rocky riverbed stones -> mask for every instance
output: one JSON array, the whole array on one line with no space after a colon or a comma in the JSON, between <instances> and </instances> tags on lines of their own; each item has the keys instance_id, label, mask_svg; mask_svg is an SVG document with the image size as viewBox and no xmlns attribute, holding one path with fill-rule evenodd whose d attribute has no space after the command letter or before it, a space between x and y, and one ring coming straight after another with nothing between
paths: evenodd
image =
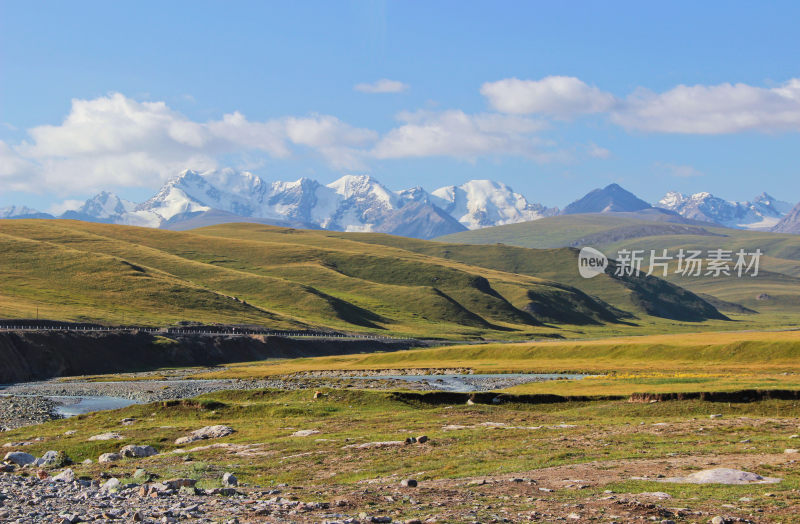
<instances>
[{"instance_id":1,"label":"rocky riverbed stones","mask_svg":"<svg viewBox=\"0 0 800 524\"><path fill-rule=\"evenodd\" d=\"M191 432L189 435L178 438L175 442L176 445L182 445L202 440L221 438L232 434L235 430L229 426L221 425L216 425L212 426L207 426Z\"/></svg>"}]
</instances>

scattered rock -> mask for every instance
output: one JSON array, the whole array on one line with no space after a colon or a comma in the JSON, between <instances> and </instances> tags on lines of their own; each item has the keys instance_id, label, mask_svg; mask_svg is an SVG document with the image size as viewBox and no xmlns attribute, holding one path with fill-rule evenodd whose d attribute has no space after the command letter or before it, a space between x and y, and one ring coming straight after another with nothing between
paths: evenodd
<instances>
[{"instance_id":1,"label":"scattered rock","mask_svg":"<svg viewBox=\"0 0 800 524\"><path fill-rule=\"evenodd\" d=\"M42 457L35 460L34 465L45 467L61 467L71 463L71 461L63 452L51 450L46 452Z\"/></svg>"},{"instance_id":2,"label":"scattered rock","mask_svg":"<svg viewBox=\"0 0 800 524\"><path fill-rule=\"evenodd\" d=\"M5 455L4 460L5 462L9 462L21 466L23 466L34 463L36 459L33 455L27 453L21 452L10 452Z\"/></svg>"},{"instance_id":3,"label":"scattered rock","mask_svg":"<svg viewBox=\"0 0 800 524\"><path fill-rule=\"evenodd\" d=\"M108 463L118 461L122 459L122 455L118 453L102 453L98 459L98 463Z\"/></svg>"},{"instance_id":4,"label":"scattered rock","mask_svg":"<svg viewBox=\"0 0 800 524\"><path fill-rule=\"evenodd\" d=\"M100 488L107 491L116 491L120 489L121 483L119 479L115 478L111 478L104 483Z\"/></svg>"},{"instance_id":5,"label":"scattered rock","mask_svg":"<svg viewBox=\"0 0 800 524\"><path fill-rule=\"evenodd\" d=\"M321 432L317 430L306 429L308 430L299 430L294 432L291 436L296 437L305 437L313 435L318 434Z\"/></svg>"},{"instance_id":6,"label":"scattered rock","mask_svg":"<svg viewBox=\"0 0 800 524\"><path fill-rule=\"evenodd\" d=\"M711 419L715 419L723 417L722 416L722 414L713 414L709 415L710 420Z\"/></svg>"},{"instance_id":7,"label":"scattered rock","mask_svg":"<svg viewBox=\"0 0 800 524\"><path fill-rule=\"evenodd\" d=\"M221 425L217 425L213 426L209 426L193 431L187 436L176 439L175 444L177 445L181 445L201 440L221 438L232 434L235 430L229 426Z\"/></svg>"},{"instance_id":8,"label":"scattered rock","mask_svg":"<svg viewBox=\"0 0 800 524\"><path fill-rule=\"evenodd\" d=\"M75 480L75 475L72 469L69 468L64 470L58 474L52 477L54 481L60 481L70 483Z\"/></svg>"},{"instance_id":9,"label":"scattered rock","mask_svg":"<svg viewBox=\"0 0 800 524\"><path fill-rule=\"evenodd\" d=\"M785 449L784 452L786 454L796 454L800 453L800 450L792 448L788 448L790 449Z\"/></svg>"},{"instance_id":10,"label":"scattered rock","mask_svg":"<svg viewBox=\"0 0 800 524\"><path fill-rule=\"evenodd\" d=\"M143 458L152 456L158 454L157 450L151 446L147 445L143 446L139 445L128 445L121 448L120 453L123 457L130 458Z\"/></svg>"},{"instance_id":11,"label":"scattered rock","mask_svg":"<svg viewBox=\"0 0 800 524\"><path fill-rule=\"evenodd\" d=\"M119 440L127 438L115 432L107 432L109 433L104 433L92 436L87 439L89 441L100 441L115 440Z\"/></svg>"},{"instance_id":12,"label":"scattered rock","mask_svg":"<svg viewBox=\"0 0 800 524\"><path fill-rule=\"evenodd\" d=\"M405 479L401 481L401 485L404 487L416 487L418 486L418 482L414 479Z\"/></svg>"},{"instance_id":13,"label":"scattered rock","mask_svg":"<svg viewBox=\"0 0 800 524\"><path fill-rule=\"evenodd\" d=\"M223 486L228 487L234 487L238 486L238 479L232 474L228 472L223 474L222 480Z\"/></svg>"},{"instance_id":14,"label":"scattered rock","mask_svg":"<svg viewBox=\"0 0 800 524\"><path fill-rule=\"evenodd\" d=\"M677 477L658 479L659 482L681 483L702 484L758 484L777 483L782 480L778 478L763 477L757 474L728 468L717 468L715 469L705 470L693 473L684 477Z\"/></svg>"}]
</instances>

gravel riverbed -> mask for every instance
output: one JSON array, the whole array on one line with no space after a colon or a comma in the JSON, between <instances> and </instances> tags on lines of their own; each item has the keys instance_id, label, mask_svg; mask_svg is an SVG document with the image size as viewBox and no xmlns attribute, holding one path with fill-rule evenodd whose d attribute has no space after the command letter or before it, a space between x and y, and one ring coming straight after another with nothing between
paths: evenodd
<instances>
[{"instance_id":1,"label":"gravel riverbed","mask_svg":"<svg viewBox=\"0 0 800 524\"><path fill-rule=\"evenodd\" d=\"M332 506L325 502L306 502L299 500L290 493L283 497L281 490L234 489L209 491L194 488L194 482L187 478L174 481L186 485L177 490L169 482L144 485L118 483L113 489L94 481L78 479L67 482L48 477L44 479L0 473L0 521L18 523L49 522L61 524L72 524L80 522L109 522L113 521L169 524L184 521L214 523L323 521L336 522L353 522L358 520L328 509Z\"/></svg>"},{"instance_id":2,"label":"gravel riverbed","mask_svg":"<svg viewBox=\"0 0 800 524\"><path fill-rule=\"evenodd\" d=\"M450 375L431 374L411 379L380 377L381 371L366 372L360 376L353 372L333 372L315 373L251 380L227 379L190 379L179 377L162 380L149 380L144 373L143 380L91 381L56 379L7 385L0 387L0 432L61 417L56 411L58 407L71 402L80 397L111 397L127 399L140 403L189 398L207 393L224 390L277 389L285 390L335 388L386 389L401 389L423 391L441 390L458 391L487 391L505 388L543 379L535 375L484 376L466 373L461 370L449 370L463 373L456 380ZM407 375L418 374L419 370L390 370L393 375Z\"/></svg>"}]
</instances>

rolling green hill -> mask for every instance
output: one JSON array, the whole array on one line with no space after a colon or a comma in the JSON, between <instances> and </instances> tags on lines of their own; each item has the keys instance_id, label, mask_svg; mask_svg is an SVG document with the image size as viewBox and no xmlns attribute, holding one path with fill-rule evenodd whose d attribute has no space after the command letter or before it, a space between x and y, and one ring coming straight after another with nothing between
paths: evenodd
<instances>
[{"instance_id":1,"label":"rolling green hill","mask_svg":"<svg viewBox=\"0 0 800 524\"><path fill-rule=\"evenodd\" d=\"M432 337L515 338L613 332L618 333L661 323L680 330L681 324L708 321L718 330L726 323L712 306L683 289L657 279L630 279L626 281L605 277L580 282L564 268L575 268L575 250L521 250L511 259L506 251L490 251L481 246L458 246L458 257L444 251L445 244L411 240L398 237L298 230L253 224L229 224L181 232L61 220L0 220L0 318L33 317L37 308L41 317L54 319L159 325L185 320L203 322L248 323L278 328L321 327L345 330Z\"/></svg>"},{"instance_id":2,"label":"rolling green hill","mask_svg":"<svg viewBox=\"0 0 800 524\"><path fill-rule=\"evenodd\" d=\"M692 278L674 274L674 265L666 279L704 296L715 297L710 300L726 311L736 311L738 305L756 311L781 316L800 313L800 235L737 230L706 225L655 222L611 214L587 214L545 218L537 221L471 231L443 237L437 240L462 244L497 244L533 248L547 248L589 245L600 249L613 258L620 249L640 249L644 251L668 249L668 253L675 255L679 249L697 249L705 252L716 249L736 250L743 248L747 251L759 249L764 253L760 266L760 274L755 278L746 277Z\"/></svg>"}]
</instances>

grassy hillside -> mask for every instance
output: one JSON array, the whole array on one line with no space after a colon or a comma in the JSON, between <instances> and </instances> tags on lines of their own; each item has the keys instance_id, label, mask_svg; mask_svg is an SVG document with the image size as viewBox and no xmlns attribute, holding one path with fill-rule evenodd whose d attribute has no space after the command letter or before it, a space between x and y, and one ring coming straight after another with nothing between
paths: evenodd
<instances>
[{"instance_id":1,"label":"grassy hillside","mask_svg":"<svg viewBox=\"0 0 800 524\"><path fill-rule=\"evenodd\" d=\"M746 231L718 227L652 222L613 215L592 214L552 217L530 222L466 232L439 238L443 241L471 244L498 244L534 248L546 248L589 245L600 249L613 258L620 249L667 250L675 256L680 248L706 251L716 249L736 250L743 248L748 251L759 249L766 255L761 259L760 274L755 278L722 277L716 278L690 278L670 273L666 279L697 293L710 296L783 319L800 313L800 236L796 235ZM724 309L723 302L716 302Z\"/></svg>"},{"instance_id":2,"label":"grassy hillside","mask_svg":"<svg viewBox=\"0 0 800 524\"><path fill-rule=\"evenodd\" d=\"M181 321L252 323L283 329L308 326L432 337L507 337L573 336L588 326L626 328L638 310L621 299L610 300L537 275L535 267L520 272L501 263L477 265L392 244L399 237L371 236L386 239L382 244L364 242L361 236L281 228L254 224L223 225L183 232L58 220L6 220L0 224L0 318L32 317L38 308L40 318L159 325ZM672 286L662 291L666 301L684 301L694 322L718 315L712 307ZM570 263L571 252L540 253L525 250L530 258L541 257L540 268ZM608 299L631 292L623 285L609 281Z\"/></svg>"}]
</instances>

